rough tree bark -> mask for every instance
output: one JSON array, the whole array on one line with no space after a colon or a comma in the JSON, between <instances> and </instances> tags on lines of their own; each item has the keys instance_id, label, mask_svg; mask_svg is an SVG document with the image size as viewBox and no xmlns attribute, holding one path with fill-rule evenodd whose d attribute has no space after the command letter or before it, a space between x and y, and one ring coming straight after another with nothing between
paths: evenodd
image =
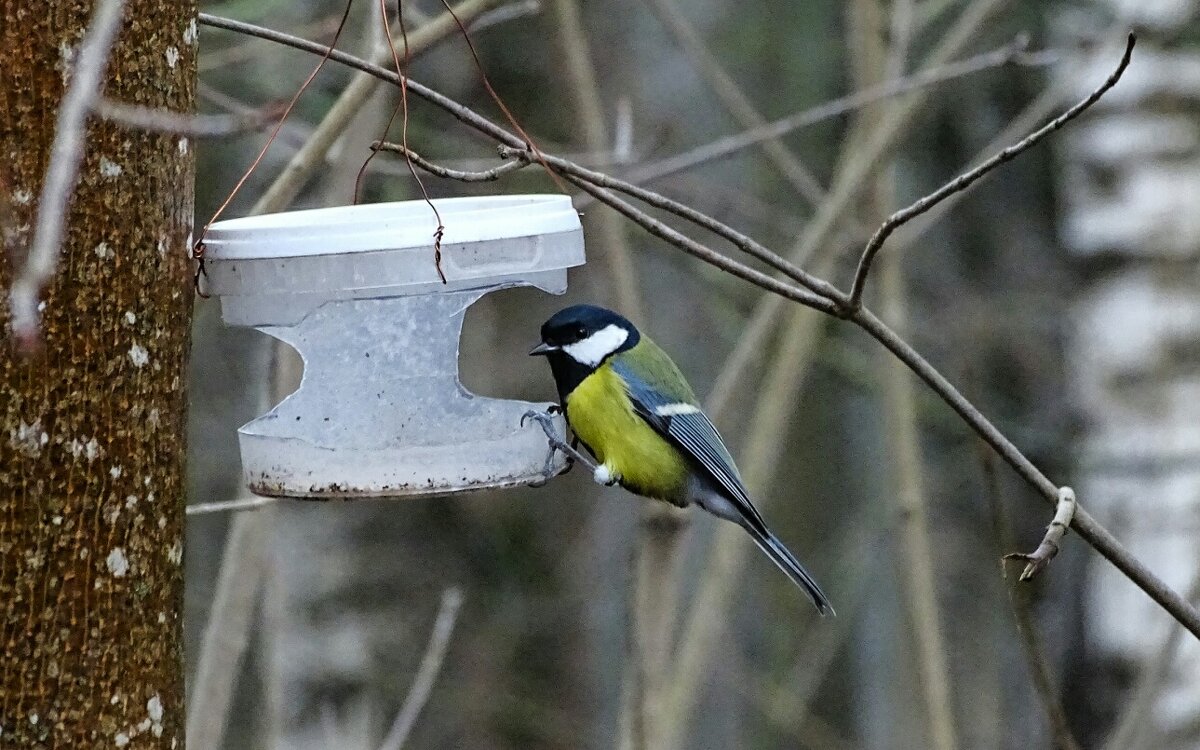
<instances>
[{"instance_id":1,"label":"rough tree bark","mask_svg":"<svg viewBox=\"0 0 1200 750\"><path fill-rule=\"evenodd\" d=\"M66 228L59 271L43 295L42 346L32 357L21 357L10 346L7 291L29 243L60 104L93 4L84 0L0 0L0 191L5 252L0 256L0 513L0 747L179 747L183 739L183 680L181 644L184 418L184 369L191 305L188 247L193 208L193 149L185 137L139 133L92 120ZM106 95L123 101L189 112L194 100L196 31L193 1L141 0L128 3L106 75Z\"/></svg>"}]
</instances>

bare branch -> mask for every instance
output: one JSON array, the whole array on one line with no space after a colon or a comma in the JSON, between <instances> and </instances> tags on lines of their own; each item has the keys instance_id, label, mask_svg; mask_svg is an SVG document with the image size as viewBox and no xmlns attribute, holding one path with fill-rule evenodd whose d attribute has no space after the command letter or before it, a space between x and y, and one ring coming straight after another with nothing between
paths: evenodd
<instances>
[{"instance_id":1,"label":"bare branch","mask_svg":"<svg viewBox=\"0 0 1200 750\"><path fill-rule=\"evenodd\" d=\"M937 569L926 501L927 487L918 420L915 386L900 362L889 356L881 361L887 446L892 469L892 492L897 509L900 561L899 576L906 593L908 613L914 626L912 630L931 748L951 750L959 745L952 707L953 684L937 596ZM905 330L908 323L907 294L901 263L894 257L881 268L884 304L894 324Z\"/></svg>"},{"instance_id":2,"label":"bare branch","mask_svg":"<svg viewBox=\"0 0 1200 750\"><path fill-rule=\"evenodd\" d=\"M380 746L380 750L401 750L427 700L442 666L444 659L463 600L463 594L459 588L449 588L443 592L440 606L425 653L409 692L390 730Z\"/></svg>"},{"instance_id":3,"label":"bare branch","mask_svg":"<svg viewBox=\"0 0 1200 750\"><path fill-rule=\"evenodd\" d=\"M588 169L563 158L543 153L540 160L526 149L512 149L500 147L500 158L512 158L528 163L542 160L549 166L590 185L626 193L652 206L684 218L728 240L741 250L778 270L786 276L797 281L816 294L805 297L823 310L833 309L826 301L844 302L846 296L830 284L805 271L744 234L713 218L688 206L654 192L606 174ZM668 241L702 260L725 270L737 266L740 270L734 273L749 282L752 278L766 279L770 277L703 246L635 208L636 214L654 225L654 233L665 230L673 237L683 238L684 244ZM382 150L403 152L404 146L381 141L374 146ZM772 279L771 290L778 291L791 286ZM635 220L645 228L650 229L650 224ZM581 185L584 190L595 197L595 193Z\"/></svg>"},{"instance_id":4,"label":"bare branch","mask_svg":"<svg viewBox=\"0 0 1200 750\"><path fill-rule=\"evenodd\" d=\"M846 295L829 283L809 273L742 233L702 212L662 195L609 175L591 170L563 159L543 154L545 162L553 167L594 185L619 191L638 199L647 204L685 219L729 241L739 249L769 265L824 298L839 303L846 301ZM515 155L519 158L531 158L523 152L507 152L502 150L501 156Z\"/></svg>"},{"instance_id":5,"label":"bare branch","mask_svg":"<svg viewBox=\"0 0 1200 750\"><path fill-rule=\"evenodd\" d=\"M370 73L364 72L354 76L322 119L307 141L291 158L279 176L256 202L250 213L261 214L281 210L290 204L305 186L319 167L325 163L327 155L344 132L349 123L361 110L364 104L375 90L377 82ZM444 12L414 31L408 40L410 56L419 55L456 30L457 26L450 12ZM463 0L454 11L465 22L474 18L494 4L496 0ZM381 49L375 56L376 63L385 63L390 59L386 49ZM394 36L393 29L388 29L386 33Z\"/></svg>"},{"instance_id":6,"label":"bare branch","mask_svg":"<svg viewBox=\"0 0 1200 750\"><path fill-rule=\"evenodd\" d=\"M473 22L467 24L470 31L474 34L497 25L539 14L543 9L540 0L520 0L497 7L482 14Z\"/></svg>"},{"instance_id":7,"label":"bare branch","mask_svg":"<svg viewBox=\"0 0 1200 750\"><path fill-rule=\"evenodd\" d=\"M95 103L94 111L98 117L125 127L141 130L174 134L200 138L210 138L225 137L260 130L274 123L282 114L282 107L271 105L239 115L195 115L139 105L125 103L103 98Z\"/></svg>"},{"instance_id":8,"label":"bare branch","mask_svg":"<svg viewBox=\"0 0 1200 750\"><path fill-rule=\"evenodd\" d=\"M835 314L837 306L826 298L774 278L720 254L648 215L609 191L568 171L566 179L629 218L655 236L716 267L788 299L829 314Z\"/></svg>"},{"instance_id":9,"label":"bare branch","mask_svg":"<svg viewBox=\"0 0 1200 750\"><path fill-rule=\"evenodd\" d=\"M601 91L588 33L582 15L582 0L551 0L556 24L576 129L582 134L585 147L592 152L601 152L610 145L603 108L604 98ZM618 215L605 212L588 220L606 249L605 260L608 267L608 287L612 300L633 319L643 319L640 277L635 267L627 227Z\"/></svg>"},{"instance_id":10,"label":"bare branch","mask_svg":"<svg viewBox=\"0 0 1200 750\"><path fill-rule=\"evenodd\" d=\"M752 128L764 125L765 119L730 75L726 72L694 26L671 0L650 0L649 7L691 61L723 107L743 128ZM820 204L825 192L821 184L778 136L774 135L758 141L769 160L800 195L813 205Z\"/></svg>"},{"instance_id":11,"label":"bare branch","mask_svg":"<svg viewBox=\"0 0 1200 750\"><path fill-rule=\"evenodd\" d=\"M257 602L266 564L267 545L263 543L270 521L269 516L260 514L242 514L233 519L228 533L208 618L205 627L195 676L190 685L191 698L187 713L186 737L189 745L198 748L220 748L227 725L241 663L249 642Z\"/></svg>"},{"instance_id":12,"label":"bare branch","mask_svg":"<svg viewBox=\"0 0 1200 750\"><path fill-rule=\"evenodd\" d=\"M1055 514L1042 540L1034 552L1029 554L1011 553L1004 556L1005 560L1021 560L1027 563L1019 578L1020 581L1028 581L1048 565L1051 560L1058 554L1062 538L1064 537L1074 517L1077 505L1074 490L1069 487L1061 487L1058 493L1058 501Z\"/></svg>"},{"instance_id":13,"label":"bare branch","mask_svg":"<svg viewBox=\"0 0 1200 750\"><path fill-rule=\"evenodd\" d=\"M42 288L52 279L62 244L65 223L84 154L87 117L100 93L111 50L121 25L124 0L101 0L97 5L79 51L69 85L58 112L55 135L38 203L38 216L29 254L13 281L10 291L11 325L14 338L23 349L32 348L36 342L39 326L39 298Z\"/></svg>"},{"instance_id":14,"label":"bare branch","mask_svg":"<svg viewBox=\"0 0 1200 750\"><path fill-rule=\"evenodd\" d=\"M186 507L186 512L188 516L248 510L256 510L280 502L284 498L274 497L259 497L255 496L233 500L191 504Z\"/></svg>"},{"instance_id":15,"label":"bare branch","mask_svg":"<svg viewBox=\"0 0 1200 750\"><path fill-rule=\"evenodd\" d=\"M429 161L412 150L400 144L383 141L374 141L371 145L372 150L392 152L407 156L418 167L436 176L469 183L495 181L504 175L518 170L528 166L529 162L522 160L511 161L494 168L482 171L465 171L448 168Z\"/></svg>"},{"instance_id":16,"label":"bare branch","mask_svg":"<svg viewBox=\"0 0 1200 750\"><path fill-rule=\"evenodd\" d=\"M1131 696L1126 700L1114 728L1102 746L1102 750L1124 750L1135 747L1146 747L1144 743L1152 722L1156 700L1164 686L1170 681L1172 669L1186 630L1175 623L1168 623L1168 630L1162 641L1142 668ZM1187 599L1194 603L1200 600L1200 575L1192 581Z\"/></svg>"},{"instance_id":17,"label":"bare branch","mask_svg":"<svg viewBox=\"0 0 1200 750\"><path fill-rule=\"evenodd\" d=\"M1035 690L1049 718L1050 728L1059 750L1081 750L1081 746L1073 736L1064 710L1058 697L1053 675L1029 605L1028 592L1020 590L1007 580L1007 570L1004 574L1005 580L1004 584L1014 615ZM1007 565L1002 561L1002 569Z\"/></svg>"},{"instance_id":18,"label":"bare branch","mask_svg":"<svg viewBox=\"0 0 1200 750\"><path fill-rule=\"evenodd\" d=\"M220 47L216 47L205 42L203 46L205 52L197 58L197 68L202 78L209 71L253 60L258 56L263 45L256 44L262 39L251 38L239 44ZM305 36L313 36L325 38L334 34L339 25L341 10L295 28L294 33Z\"/></svg>"},{"instance_id":19,"label":"bare branch","mask_svg":"<svg viewBox=\"0 0 1200 750\"><path fill-rule=\"evenodd\" d=\"M843 246L831 240L843 217L852 211L854 201L864 188L876 167L901 138L928 97L927 90L920 90L891 104L874 127L853 135L854 145L846 150L832 180L827 197L804 227L787 258L794 263L812 267L820 278L831 277ZM755 306L748 325L718 377L710 401L713 412L720 412L728 401L728 396L764 347L768 333L775 330L783 302L775 296L764 296ZM999 8L1001 0L973 0L921 63L925 68L944 65L957 56ZM793 316L793 328L800 325L798 316Z\"/></svg>"},{"instance_id":20,"label":"bare branch","mask_svg":"<svg viewBox=\"0 0 1200 750\"><path fill-rule=\"evenodd\" d=\"M849 318L901 359L923 380L1028 483L1051 502L1057 503L1059 489L1046 477L938 371L867 309L862 307ZM1200 612L1150 570L1126 548L1105 528L1081 507L1077 506L1071 526L1095 549L1196 636L1200 639Z\"/></svg>"},{"instance_id":21,"label":"bare branch","mask_svg":"<svg viewBox=\"0 0 1200 750\"><path fill-rule=\"evenodd\" d=\"M724 137L682 153L645 165L630 172L625 178L635 184L650 182L726 157L769 138L777 137L848 113L880 101L983 71L997 68L1024 59L1019 57L1023 50L1024 38L1020 37L1001 48L960 61L932 67L907 77L885 82L818 105L766 124Z\"/></svg>"},{"instance_id":22,"label":"bare branch","mask_svg":"<svg viewBox=\"0 0 1200 750\"><path fill-rule=\"evenodd\" d=\"M1000 166L1012 160L1073 120L1093 105L1118 82L1129 64L1136 41L1136 35L1130 32L1123 56L1115 69L1103 83L1083 100L1041 128L1017 143L1003 150L971 171L964 173L907 207L895 213L884 222L869 240L862 254L850 293L850 305L852 309L860 306L863 293L872 262L882 245L895 229L931 208L949 196L966 188Z\"/></svg>"}]
</instances>

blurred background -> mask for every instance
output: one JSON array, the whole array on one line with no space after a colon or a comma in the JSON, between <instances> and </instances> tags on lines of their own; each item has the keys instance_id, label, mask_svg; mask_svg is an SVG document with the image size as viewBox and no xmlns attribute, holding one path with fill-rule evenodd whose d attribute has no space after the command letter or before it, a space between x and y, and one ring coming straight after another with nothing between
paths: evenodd
<instances>
[{"instance_id":1,"label":"blurred background","mask_svg":"<svg viewBox=\"0 0 1200 750\"><path fill-rule=\"evenodd\" d=\"M463 594L441 667L406 747L525 748L693 747L848 748L1200 747L1200 651L1143 594L1072 534L1047 572L1016 590L1001 575L1000 554L1035 548L1052 513L943 403L855 327L788 305L684 255L600 206L581 201L590 262L573 271L565 299L528 289L489 294L468 311L461 351L462 381L476 393L552 401L549 368L525 356L543 320L566 303L588 301L623 309L673 356L711 409L772 526L822 583L839 614L824 620L742 534L717 534L712 518L683 514L673 564L646 571L644 502L576 471L542 487L426 500L279 503L256 511L189 516L186 551L188 685L233 690L188 724L194 747L378 748L411 689L447 588ZM1128 29L1141 31L1132 67L1113 92L1081 120L889 241L867 298L1053 480L1073 485L1083 504L1176 590L1196 594L1200 484L1200 1L780 0L734 3L711 0L459 0L490 82L541 149L638 181L724 221L845 287L862 244L881 220L1084 97L1116 66ZM190 504L243 498L235 430L287 390L288 373L264 335L222 326L217 300L197 300L191 368ZM229 31L200 27L200 105L206 113L252 112L291 98L318 58ZM368 86L310 179L276 209L348 204L357 175L398 102L397 90ZM351 71L327 64L225 217L249 213L351 83ZM502 121L455 26L415 41L411 76ZM944 78L670 172L667 159L854 92L886 89L923 70ZM447 166L479 170L499 165L493 144L414 98L407 123L411 148ZM339 1L227 0L200 9L329 43L344 8ZM262 131L198 144L197 224L206 223L266 139ZM384 152L371 161L361 186L366 202L419 198L404 161ZM528 169L476 186L424 177L432 196L557 190L541 170ZM362 57L380 59L379 5L356 2L337 46ZM444 14L438 0L404 0L410 37ZM644 616L660 622L648 659L632 657Z\"/></svg>"}]
</instances>

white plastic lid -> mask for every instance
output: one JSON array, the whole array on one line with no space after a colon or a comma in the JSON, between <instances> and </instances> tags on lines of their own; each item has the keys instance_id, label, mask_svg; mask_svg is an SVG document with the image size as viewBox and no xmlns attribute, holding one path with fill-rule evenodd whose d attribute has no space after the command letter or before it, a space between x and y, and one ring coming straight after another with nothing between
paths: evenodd
<instances>
[{"instance_id":1,"label":"white plastic lid","mask_svg":"<svg viewBox=\"0 0 1200 750\"><path fill-rule=\"evenodd\" d=\"M204 241L206 257L213 260L236 260L297 257L431 246L438 223L433 210L423 199L296 211L240 218L213 223ZM442 245L463 244L579 230L579 217L568 196L547 194L528 195L464 197L433 199L444 228Z\"/></svg>"}]
</instances>

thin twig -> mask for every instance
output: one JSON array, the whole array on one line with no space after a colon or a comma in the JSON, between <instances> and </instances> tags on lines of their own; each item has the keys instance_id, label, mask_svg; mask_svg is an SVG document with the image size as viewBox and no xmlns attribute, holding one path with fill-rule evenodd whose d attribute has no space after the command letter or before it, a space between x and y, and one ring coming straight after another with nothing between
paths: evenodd
<instances>
[{"instance_id":1,"label":"thin twig","mask_svg":"<svg viewBox=\"0 0 1200 750\"><path fill-rule=\"evenodd\" d=\"M401 750L407 740L440 672L463 599L461 589L449 588L443 592L440 605L427 647L416 676L401 708L386 737L380 745L380 750Z\"/></svg>"},{"instance_id":2,"label":"thin twig","mask_svg":"<svg viewBox=\"0 0 1200 750\"><path fill-rule=\"evenodd\" d=\"M610 147L600 86L586 27L583 20L580 0L552 0L558 34L564 59L569 96L573 106L576 129L582 133L584 145L590 151L599 152ZM611 297L624 314L635 320L645 321L640 290L641 284L635 265L625 223L616 214L602 212L595 217L588 217L587 221L596 229L605 249L604 257L608 266Z\"/></svg>"},{"instance_id":3,"label":"thin twig","mask_svg":"<svg viewBox=\"0 0 1200 750\"><path fill-rule=\"evenodd\" d=\"M659 237L671 236L679 241L667 240L698 258L747 280L755 279L758 286L769 282L771 290L781 292L784 296L825 311L834 310L838 301L845 301L845 295L830 284L794 265L751 238L706 214L654 192L603 173L588 169L563 158L542 153L541 161L575 179L570 181L623 192L651 205L686 219L725 238L741 250L799 282L812 291L799 297L790 296L796 287L779 281L703 246L639 210L632 214L645 219L635 221ZM524 148L512 149L500 147L501 158L511 158L528 162L537 158ZM401 152L404 146L385 142L376 144L376 149ZM595 197L595 193L580 185L587 192Z\"/></svg>"},{"instance_id":4,"label":"thin twig","mask_svg":"<svg viewBox=\"0 0 1200 750\"><path fill-rule=\"evenodd\" d=\"M48 164L38 202L38 216L29 254L15 277L9 290L12 334L21 349L29 349L35 346L39 330L39 297L43 288L53 277L62 244L65 224L84 155L87 118L101 90L111 51L121 25L124 0L101 0L97 4L77 57L69 85L59 108Z\"/></svg>"},{"instance_id":5,"label":"thin twig","mask_svg":"<svg viewBox=\"0 0 1200 750\"><path fill-rule=\"evenodd\" d=\"M469 30L474 34L498 25L540 14L543 9L540 0L520 0L497 7L482 14L472 22L467 23Z\"/></svg>"},{"instance_id":6,"label":"thin twig","mask_svg":"<svg viewBox=\"0 0 1200 750\"><path fill-rule=\"evenodd\" d=\"M1048 527L1042 540L1034 552L1029 554L1019 553L1010 553L1005 555L1005 560L1018 560L1027 562L1019 578L1020 581L1028 581L1048 565L1051 560L1058 554L1062 538L1065 536L1075 514L1077 504L1074 490L1069 487L1061 487L1059 491L1055 515Z\"/></svg>"},{"instance_id":7,"label":"thin twig","mask_svg":"<svg viewBox=\"0 0 1200 750\"><path fill-rule=\"evenodd\" d=\"M237 116L248 117L260 111L260 109L210 85L201 80L197 85L197 94L199 98L229 114ZM299 122L286 124L279 131L278 142L289 147L294 151L303 145L311 134L312 128Z\"/></svg>"},{"instance_id":8,"label":"thin twig","mask_svg":"<svg viewBox=\"0 0 1200 750\"><path fill-rule=\"evenodd\" d=\"M190 686L191 700L188 706L186 736L188 745L199 750L216 750L221 747L232 704L241 662L248 645L268 548L263 542L270 519L264 514L238 514L231 523L201 645L199 662Z\"/></svg>"},{"instance_id":9,"label":"thin twig","mask_svg":"<svg viewBox=\"0 0 1200 750\"><path fill-rule=\"evenodd\" d=\"M1103 83L1084 99L1044 126L1019 142L1008 147L975 168L954 178L937 190L923 197L909 206L895 213L884 222L869 240L861 256L850 293L850 308L860 307L865 286L872 262L882 245L895 229L926 211L949 196L966 188L1000 166L1012 160L1070 122L1092 106L1119 81L1129 64L1137 37L1131 32L1128 36L1125 51L1118 65Z\"/></svg>"},{"instance_id":10,"label":"thin twig","mask_svg":"<svg viewBox=\"0 0 1200 750\"><path fill-rule=\"evenodd\" d=\"M985 418L935 369L864 307L848 317L907 364L1026 480L1051 502L1057 501L1057 486L1047 478ZM1139 561L1084 509L1078 508L1073 525L1081 537L1196 636L1200 638L1200 612ZM654 234L684 250L771 292L835 316L843 309L824 297L793 286L739 264L655 220L604 190L606 202ZM504 128L454 100L410 79L410 90L472 128L518 151L526 145ZM323 55L329 50L324 46L269 29L201 13L199 22L270 39L291 47ZM328 58L396 83L398 78L386 70L335 49ZM831 215L822 221L828 229L836 221L835 203L844 206L854 192L852 175L846 176L845 197L832 190L825 212ZM864 155L895 139L899 125L889 121L889 127L864 149ZM968 10L973 20L993 10L1000 0L980 0ZM937 56L956 48L957 35L939 45ZM599 189L578 177L571 180L596 196Z\"/></svg>"},{"instance_id":11,"label":"thin twig","mask_svg":"<svg viewBox=\"0 0 1200 750\"><path fill-rule=\"evenodd\" d=\"M831 241L842 217L852 211L853 204L882 158L901 138L928 97L928 90L919 90L889 105L878 124L867 132L859 129L852 133L853 145L845 149L826 198L795 242L788 259L798 265L809 265L818 271L817 276L823 278L832 274L843 246ZM730 395L765 346L767 336L777 328L776 320L784 304L775 296L765 295L756 304L745 331L739 336L734 350L729 356L714 385L711 404L723 407ZM945 36L922 62L922 67L933 68L944 65L961 53L967 43L981 30L992 13L999 8L1001 0L974 0L947 31Z\"/></svg>"},{"instance_id":12,"label":"thin twig","mask_svg":"<svg viewBox=\"0 0 1200 750\"><path fill-rule=\"evenodd\" d=\"M302 148L293 155L278 177L256 202L250 213L259 214L282 210L290 204L305 186L319 167L325 164L327 155L376 88L378 77L364 71L351 79ZM417 55L430 48L437 41L451 34L456 28L449 13L442 13L437 18L414 31L409 41L410 55ZM457 10L460 15L469 19L477 16L493 4L496 0L465 0ZM375 63L381 65L391 59L388 51L384 50L375 55Z\"/></svg>"},{"instance_id":13,"label":"thin twig","mask_svg":"<svg viewBox=\"0 0 1200 750\"><path fill-rule=\"evenodd\" d=\"M849 318L902 360L924 381L1029 484L1050 502L1057 503L1059 488L1044 475L931 364L864 307ZM1151 571L1105 528L1081 507L1077 505L1072 525L1079 535L1198 638L1200 638L1200 611Z\"/></svg>"},{"instance_id":14,"label":"thin twig","mask_svg":"<svg viewBox=\"0 0 1200 750\"><path fill-rule=\"evenodd\" d=\"M846 301L847 296L831 284L797 266L743 233L685 204L618 178L579 165L559 157L543 154L543 159L548 165L597 186L618 191L636 198L649 205L685 219L725 239L744 252L774 268L787 277L793 279L823 298L838 303ZM524 151L506 150L501 148L501 158L532 158Z\"/></svg>"},{"instance_id":15,"label":"thin twig","mask_svg":"<svg viewBox=\"0 0 1200 750\"><path fill-rule=\"evenodd\" d=\"M186 512L188 516L249 510L254 510L280 502L284 498L274 497L248 497L229 501L220 501L194 504L186 506Z\"/></svg>"},{"instance_id":16,"label":"thin twig","mask_svg":"<svg viewBox=\"0 0 1200 750\"><path fill-rule=\"evenodd\" d=\"M521 160L513 160L491 169L480 171L466 171L453 169L436 164L424 158L410 148L406 148L401 144L392 143L383 141L374 141L371 145L372 150L379 150L399 153L408 157L414 165L436 176L469 183L495 181L506 174L513 172L528 166L529 162Z\"/></svg>"},{"instance_id":17,"label":"thin twig","mask_svg":"<svg viewBox=\"0 0 1200 750\"><path fill-rule=\"evenodd\" d=\"M877 602L873 599L875 580L883 574L886 537L892 532L892 516L882 504L862 503L850 525L849 544L839 545L838 561L829 569L838 571L838 617L826 626L805 630L792 660L792 667L783 675L756 674L758 682L748 681L766 718L782 729L798 733L811 718L819 698L819 692L847 642L862 630L864 611L874 613Z\"/></svg>"},{"instance_id":18,"label":"thin twig","mask_svg":"<svg viewBox=\"0 0 1200 750\"><path fill-rule=\"evenodd\" d=\"M880 357L883 409L885 413L885 443L891 470L894 501L898 517L900 578L912 624L911 637L915 650L930 748L953 750L959 746L952 701L953 686L937 593L936 546L930 533L926 475L922 450L916 390L900 362L890 357ZM856 0L858 45L875 68L861 71L865 81L886 79L891 65L897 75L908 52L908 27L903 19L905 2L893 2L891 25L903 27L902 33L892 33L890 46L883 43L888 22L882 0ZM903 266L897 256L884 266L881 279L883 313L902 334L911 333L908 288ZM887 215L894 203L895 171L893 164L885 162L863 199L873 222Z\"/></svg>"},{"instance_id":19,"label":"thin twig","mask_svg":"<svg viewBox=\"0 0 1200 750\"><path fill-rule=\"evenodd\" d=\"M788 299L832 315L836 312L836 305L827 299L739 263L695 241L654 218L607 190L570 172L566 178L571 182L640 225L651 234L720 269Z\"/></svg>"},{"instance_id":20,"label":"thin twig","mask_svg":"<svg viewBox=\"0 0 1200 750\"><path fill-rule=\"evenodd\" d=\"M95 114L100 118L128 128L202 138L226 137L243 133L261 130L276 121L282 115L282 107L272 105L243 114L229 115L195 115L176 112L165 109L125 103L101 98L94 106Z\"/></svg>"},{"instance_id":21,"label":"thin twig","mask_svg":"<svg viewBox=\"0 0 1200 750\"><path fill-rule=\"evenodd\" d=\"M1044 91L1012 120L987 144L965 164L964 169L970 169L971 165L979 163L990 154L1010 143L1055 111L1064 97L1064 92L1052 86ZM945 216L967 196L972 194L972 188L954 194L900 229L892 238L893 248L892 252L901 253L916 245L939 220Z\"/></svg>"},{"instance_id":22,"label":"thin twig","mask_svg":"<svg viewBox=\"0 0 1200 750\"><path fill-rule=\"evenodd\" d=\"M1011 63L1023 50L1024 37L1019 37L1012 42L998 49L959 61L929 68L907 77L873 86L815 106L766 124L724 137L673 156L656 161L630 171L625 178L636 185L651 182L726 157L769 138L776 137L855 111L871 104L976 73L1001 67Z\"/></svg>"},{"instance_id":23,"label":"thin twig","mask_svg":"<svg viewBox=\"0 0 1200 750\"><path fill-rule=\"evenodd\" d=\"M882 159L905 135L927 97L925 91L919 91L894 103L886 109L879 124L866 135L860 145L846 154L829 189L827 199L822 203L797 240L789 257L800 265L817 262L822 254L828 255L838 248L828 240L839 226ZM986 26L987 22L1004 4L1003 0L972 0L922 62L922 67L933 67L945 64L960 54L969 42Z\"/></svg>"},{"instance_id":24,"label":"thin twig","mask_svg":"<svg viewBox=\"0 0 1200 750\"><path fill-rule=\"evenodd\" d=\"M723 107L744 129L763 126L766 121L733 78L726 72L694 26L671 0L650 0L649 7L691 61ZM776 134L758 141L769 160L800 195L813 206L823 201L825 190L811 172Z\"/></svg>"},{"instance_id":25,"label":"thin twig","mask_svg":"<svg viewBox=\"0 0 1200 750\"><path fill-rule=\"evenodd\" d=\"M1161 690L1170 680L1185 630L1176 623L1170 622L1161 644L1146 661L1137 678L1137 683L1128 696L1112 731L1104 743L1102 750L1126 750L1137 747L1145 747L1145 735L1151 731L1154 708ZM1191 584L1188 599L1193 602L1200 601L1200 575Z\"/></svg>"},{"instance_id":26,"label":"thin twig","mask_svg":"<svg viewBox=\"0 0 1200 750\"><path fill-rule=\"evenodd\" d=\"M252 60L259 56L262 46L255 43L265 40L251 38L239 44L217 47L202 41L203 54L198 57L197 68L201 78L206 78L204 74L210 71ZM293 33L304 36L314 36L321 37L335 33L339 25L340 10L295 28Z\"/></svg>"},{"instance_id":27,"label":"thin twig","mask_svg":"<svg viewBox=\"0 0 1200 750\"><path fill-rule=\"evenodd\" d=\"M949 750L958 746L951 697L953 692L936 588L937 572L926 504L926 486L914 386L900 362L888 357L882 362L884 382L884 405L887 416L885 433L893 467L893 492L899 513L899 530L902 565L899 573L907 590L907 606L914 626L912 632L919 668L920 682L932 747ZM902 268L895 259L885 264L881 285L894 325L907 326L907 300Z\"/></svg>"},{"instance_id":28,"label":"thin twig","mask_svg":"<svg viewBox=\"0 0 1200 750\"><path fill-rule=\"evenodd\" d=\"M1051 731L1060 750L1081 750L1071 731L1059 697L1052 670L1036 628L1036 624L1029 605L1027 589L1020 589L1009 581L1005 556L1001 561L1001 572L1005 589L1011 605L1034 688L1049 720ZM989 499L997 541L1001 550L1010 548L1013 543L1005 503L999 487L993 455L981 450L984 483Z\"/></svg>"}]
</instances>

